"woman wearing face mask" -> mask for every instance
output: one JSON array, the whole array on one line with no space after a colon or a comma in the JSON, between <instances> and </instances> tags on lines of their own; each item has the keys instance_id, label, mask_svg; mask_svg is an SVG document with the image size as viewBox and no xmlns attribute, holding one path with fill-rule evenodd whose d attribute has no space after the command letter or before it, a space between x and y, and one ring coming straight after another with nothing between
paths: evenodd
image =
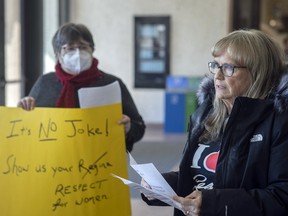
<instances>
[{"instance_id":1,"label":"woman wearing face mask","mask_svg":"<svg viewBox=\"0 0 288 216\"><path fill-rule=\"evenodd\" d=\"M75 108L79 107L78 93L79 88L104 86L115 81L119 82L121 90L123 113L123 117L118 123L124 125L126 136L126 150L131 151L134 143L138 141L143 137L145 130L145 125L143 120L139 113L129 92L124 83L119 78L104 72L98 69L98 60L93 56L94 46L93 36L86 26L81 24L67 23L60 27L56 32L52 40L53 47L57 62L55 68L56 71L42 75L36 82L32 88L28 96L23 98L19 101L18 106L26 110L32 110L35 106L40 107L54 107Z\"/></svg>"}]
</instances>

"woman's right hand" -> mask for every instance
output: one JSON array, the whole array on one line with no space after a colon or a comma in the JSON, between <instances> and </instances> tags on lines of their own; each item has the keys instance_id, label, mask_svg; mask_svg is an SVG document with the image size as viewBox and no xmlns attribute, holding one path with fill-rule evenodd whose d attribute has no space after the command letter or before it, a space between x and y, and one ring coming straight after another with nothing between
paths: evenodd
<instances>
[{"instance_id":1,"label":"woman's right hand","mask_svg":"<svg viewBox=\"0 0 288 216\"><path fill-rule=\"evenodd\" d=\"M32 97L28 96L23 98L18 102L17 107L20 107L25 110L30 111L28 110L33 110L35 107L35 99Z\"/></svg>"}]
</instances>

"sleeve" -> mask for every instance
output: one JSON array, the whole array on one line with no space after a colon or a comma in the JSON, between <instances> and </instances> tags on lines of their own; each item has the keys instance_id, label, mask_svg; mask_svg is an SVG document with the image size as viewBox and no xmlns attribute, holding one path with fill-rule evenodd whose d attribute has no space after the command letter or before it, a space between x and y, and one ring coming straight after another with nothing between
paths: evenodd
<instances>
[{"instance_id":1,"label":"sleeve","mask_svg":"<svg viewBox=\"0 0 288 216\"><path fill-rule=\"evenodd\" d=\"M42 83L43 77L44 76L40 76L36 81L32 87L29 93L29 97L30 96L37 100L39 97L41 90Z\"/></svg>"},{"instance_id":2,"label":"sleeve","mask_svg":"<svg viewBox=\"0 0 288 216\"><path fill-rule=\"evenodd\" d=\"M121 90L123 113L124 114L130 117L131 121L131 128L127 135L126 136L126 147L127 151L131 152L133 148L134 143L135 143L141 139L144 135L146 126L145 125L144 121L139 113L135 104L127 88L124 83L120 80L119 81Z\"/></svg>"},{"instance_id":3,"label":"sleeve","mask_svg":"<svg viewBox=\"0 0 288 216\"><path fill-rule=\"evenodd\" d=\"M216 189L204 191L202 193L202 202L201 215L204 216L226 215L241 216L243 215L248 216L288 216L288 171L287 167L288 161L288 133L287 129L288 121L288 114L280 115L275 118L274 125L272 125L272 137L271 141L267 172L267 178L261 181L267 181L266 187L261 188L243 189L245 188L235 189ZM256 173L261 167L255 169Z\"/></svg>"},{"instance_id":4,"label":"sleeve","mask_svg":"<svg viewBox=\"0 0 288 216\"><path fill-rule=\"evenodd\" d=\"M36 81L29 93L29 96L33 97L35 99L36 103L36 107L55 107L57 99L60 94L62 86L61 85L59 81L57 81L56 77L54 72L53 72L42 75L36 80Z\"/></svg>"}]
</instances>

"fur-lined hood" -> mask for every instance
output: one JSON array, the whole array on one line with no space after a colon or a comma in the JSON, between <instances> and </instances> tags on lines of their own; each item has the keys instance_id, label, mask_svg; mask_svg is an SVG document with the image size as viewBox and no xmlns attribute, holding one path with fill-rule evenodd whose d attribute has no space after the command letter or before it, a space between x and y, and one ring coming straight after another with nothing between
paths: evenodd
<instances>
[{"instance_id":1,"label":"fur-lined hood","mask_svg":"<svg viewBox=\"0 0 288 216\"><path fill-rule=\"evenodd\" d=\"M275 93L271 95L270 99L274 99L274 106L276 110L280 113L284 112L288 112L288 73L285 73L280 80L278 87L276 89ZM202 104L205 100L209 99L212 102L214 98L215 94L214 82L213 78L207 76L205 77L204 77L199 86L197 93L198 104Z\"/></svg>"}]
</instances>

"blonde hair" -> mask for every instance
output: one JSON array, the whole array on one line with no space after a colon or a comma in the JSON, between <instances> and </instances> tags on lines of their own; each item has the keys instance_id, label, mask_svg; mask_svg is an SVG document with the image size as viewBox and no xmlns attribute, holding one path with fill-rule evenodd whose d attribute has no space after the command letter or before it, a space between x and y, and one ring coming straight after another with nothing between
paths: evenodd
<instances>
[{"instance_id":1,"label":"blonde hair","mask_svg":"<svg viewBox=\"0 0 288 216\"><path fill-rule=\"evenodd\" d=\"M277 84L283 72L284 61L284 54L279 45L264 33L258 30L252 30L238 30L232 32L217 42L212 49L212 56L217 57L226 52L229 58L234 61L236 65L246 66L252 77L252 84L248 90L246 96L252 98L264 99L275 90ZM215 97L213 104L214 108L213 112L208 117L204 123L205 129L200 138L202 140L214 140L218 138L227 115L227 109L223 102L219 98Z\"/></svg>"}]
</instances>

